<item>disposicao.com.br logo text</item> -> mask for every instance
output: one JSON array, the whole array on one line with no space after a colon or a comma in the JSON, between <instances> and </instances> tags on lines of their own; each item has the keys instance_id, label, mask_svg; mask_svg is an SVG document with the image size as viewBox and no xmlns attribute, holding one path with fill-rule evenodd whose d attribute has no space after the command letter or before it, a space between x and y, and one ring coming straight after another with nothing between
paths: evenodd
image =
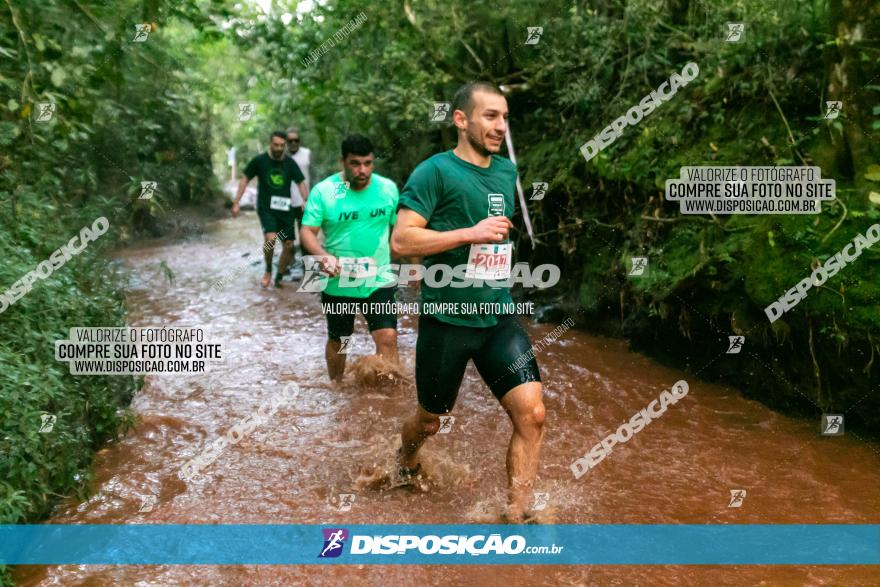
<instances>
[{"instance_id":1,"label":"disposicao.com.br logo text","mask_svg":"<svg viewBox=\"0 0 880 587\"><path fill-rule=\"evenodd\" d=\"M512 535L502 538L501 534L493 534L487 535L428 535L424 536L412 535L351 535L350 555L404 555L411 551L424 555L462 555L469 554L473 556L488 555L550 554L560 554L564 547L553 544L549 546L529 546L522 535ZM344 544L349 535L347 530L338 528L323 529L324 537L324 545L320 557L337 557L342 553Z\"/></svg>"}]
</instances>

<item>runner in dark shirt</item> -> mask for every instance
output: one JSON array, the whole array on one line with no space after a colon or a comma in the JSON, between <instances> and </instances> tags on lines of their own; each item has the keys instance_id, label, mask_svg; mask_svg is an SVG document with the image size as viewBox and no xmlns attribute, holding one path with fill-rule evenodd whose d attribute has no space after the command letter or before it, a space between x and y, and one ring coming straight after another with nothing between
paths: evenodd
<instances>
[{"instance_id":1,"label":"runner in dark shirt","mask_svg":"<svg viewBox=\"0 0 880 587\"><path fill-rule=\"evenodd\" d=\"M248 184L254 177L258 177L257 213L259 217L265 240L263 248L266 268L260 284L267 288L271 280L273 254L276 238L282 241L282 251L275 282L276 287L281 287L281 278L293 256L294 232L294 211L291 204L291 183L297 184L303 199L307 198L304 175L294 160L285 155L286 135L283 131L277 131L272 133L268 152L260 154L252 159L245 168L232 208L232 213L235 218L240 212L239 203Z\"/></svg>"}]
</instances>

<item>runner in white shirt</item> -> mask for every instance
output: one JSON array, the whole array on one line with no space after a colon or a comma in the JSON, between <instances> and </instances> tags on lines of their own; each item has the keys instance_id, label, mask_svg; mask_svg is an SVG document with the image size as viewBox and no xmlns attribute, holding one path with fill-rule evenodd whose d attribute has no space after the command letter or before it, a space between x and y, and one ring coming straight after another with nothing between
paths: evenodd
<instances>
[{"instance_id":1,"label":"runner in white shirt","mask_svg":"<svg viewBox=\"0 0 880 587\"><path fill-rule=\"evenodd\" d=\"M299 166L305 178L306 194L310 193L311 187L310 179L311 175L311 150L300 146L300 133L296 127L291 127L286 130L287 153ZM291 191L292 208L294 212L295 234L296 243L301 247L299 232L302 224L303 212L305 203L298 190L293 185ZM301 257L288 268L296 274L292 278L296 280L303 270Z\"/></svg>"}]
</instances>

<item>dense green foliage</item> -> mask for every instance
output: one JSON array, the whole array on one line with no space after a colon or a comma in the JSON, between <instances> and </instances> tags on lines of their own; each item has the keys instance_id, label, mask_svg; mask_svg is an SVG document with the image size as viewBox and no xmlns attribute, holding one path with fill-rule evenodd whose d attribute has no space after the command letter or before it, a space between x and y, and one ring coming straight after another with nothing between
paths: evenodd
<instances>
[{"instance_id":1,"label":"dense green foliage","mask_svg":"<svg viewBox=\"0 0 880 587\"><path fill-rule=\"evenodd\" d=\"M86 494L93 451L131 425L131 414L124 409L138 384L132 377L70 376L67 365L54 359L54 340L66 339L71 326L124 326L123 276L107 261L106 254L119 238L128 239L133 229L153 229L157 217L187 203L207 200L218 196L211 166L209 98L195 90L200 80L189 74L186 50L202 17L197 11L168 13L163 3L117 2L110 6L95 2L9 2L0 5L0 210L0 283L5 291L101 215L109 219L111 230L44 280L37 280L30 292L0 314L0 523L30 522L48 514L59 497ZM166 21L179 22L176 39L156 35L144 44L131 42L145 12L159 31ZM38 122L38 103L53 102L56 109L51 121ZM139 200L141 180L158 182L155 198ZM58 417L51 433L39 433L43 413Z\"/></svg>"}]
</instances>

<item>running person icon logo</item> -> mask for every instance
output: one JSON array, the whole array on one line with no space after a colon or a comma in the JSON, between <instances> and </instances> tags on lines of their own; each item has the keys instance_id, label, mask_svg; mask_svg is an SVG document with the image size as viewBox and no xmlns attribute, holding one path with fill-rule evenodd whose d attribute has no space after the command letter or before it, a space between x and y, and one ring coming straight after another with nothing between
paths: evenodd
<instances>
[{"instance_id":1,"label":"running person icon logo","mask_svg":"<svg viewBox=\"0 0 880 587\"><path fill-rule=\"evenodd\" d=\"M51 433L57 420L57 416L52 414L42 414L41 417L41 424L38 433Z\"/></svg>"},{"instance_id":2,"label":"running person icon logo","mask_svg":"<svg viewBox=\"0 0 880 587\"><path fill-rule=\"evenodd\" d=\"M334 194L336 198L344 198L346 195L350 187L350 181L345 181L336 183L335 190Z\"/></svg>"},{"instance_id":3,"label":"running person icon logo","mask_svg":"<svg viewBox=\"0 0 880 587\"><path fill-rule=\"evenodd\" d=\"M739 354L742 349L744 343L745 337L743 336L729 336L729 347L726 352L728 354Z\"/></svg>"},{"instance_id":4,"label":"running person icon logo","mask_svg":"<svg viewBox=\"0 0 880 587\"><path fill-rule=\"evenodd\" d=\"M342 512L346 512L351 510L353 506L356 497L355 494L340 494L338 497L338 510Z\"/></svg>"},{"instance_id":5,"label":"running person icon logo","mask_svg":"<svg viewBox=\"0 0 880 587\"><path fill-rule=\"evenodd\" d=\"M146 199L148 200L152 198L157 188L157 182L153 181L141 181L141 191L138 199Z\"/></svg>"},{"instance_id":6,"label":"running person icon logo","mask_svg":"<svg viewBox=\"0 0 880 587\"><path fill-rule=\"evenodd\" d=\"M524 44L530 45L534 45L538 44L543 33L543 27L527 27L527 38Z\"/></svg>"},{"instance_id":7,"label":"running person icon logo","mask_svg":"<svg viewBox=\"0 0 880 587\"><path fill-rule=\"evenodd\" d=\"M56 110L56 104L53 102L41 102L36 104L37 108L37 115L35 119L36 122L46 122L51 121Z\"/></svg>"},{"instance_id":8,"label":"running person icon logo","mask_svg":"<svg viewBox=\"0 0 880 587\"><path fill-rule=\"evenodd\" d=\"M324 539L323 548L318 558L335 558L340 556L343 550L344 544L349 536L348 530L340 528L322 529Z\"/></svg>"},{"instance_id":9,"label":"running person icon logo","mask_svg":"<svg viewBox=\"0 0 880 587\"><path fill-rule=\"evenodd\" d=\"M141 504L138 510L138 513L149 513L153 511L154 507L157 503L157 495L147 495L142 497Z\"/></svg>"},{"instance_id":10,"label":"running person icon logo","mask_svg":"<svg viewBox=\"0 0 880 587\"><path fill-rule=\"evenodd\" d=\"M629 273L630 276L640 276L644 275L648 262L648 257L631 257L631 269Z\"/></svg>"},{"instance_id":11,"label":"running person icon logo","mask_svg":"<svg viewBox=\"0 0 880 587\"><path fill-rule=\"evenodd\" d=\"M441 103L434 103L433 107L433 111L430 118L431 122L444 122L448 119L449 115L449 110L452 104L447 102L443 102Z\"/></svg>"},{"instance_id":12,"label":"running person icon logo","mask_svg":"<svg viewBox=\"0 0 880 587\"><path fill-rule=\"evenodd\" d=\"M303 278L297 290L298 292L311 293L318 293L323 291L326 289L328 282L327 276L317 271L311 270L306 270Z\"/></svg>"},{"instance_id":13,"label":"running person icon logo","mask_svg":"<svg viewBox=\"0 0 880 587\"><path fill-rule=\"evenodd\" d=\"M151 23L142 23L134 25L136 30L135 36L132 40L132 42L146 42L152 29Z\"/></svg>"},{"instance_id":14,"label":"running person icon logo","mask_svg":"<svg viewBox=\"0 0 880 587\"><path fill-rule=\"evenodd\" d=\"M252 118L255 113L255 103L239 103L239 110L238 121L248 121Z\"/></svg>"},{"instance_id":15,"label":"running person icon logo","mask_svg":"<svg viewBox=\"0 0 880 587\"><path fill-rule=\"evenodd\" d=\"M841 414L823 414L822 419L821 434L824 436L841 436L844 432L844 416Z\"/></svg>"},{"instance_id":16,"label":"running person icon logo","mask_svg":"<svg viewBox=\"0 0 880 587\"><path fill-rule=\"evenodd\" d=\"M530 201L538 201L543 200L549 185L547 182L533 182L533 192L530 198Z\"/></svg>"},{"instance_id":17,"label":"running person icon logo","mask_svg":"<svg viewBox=\"0 0 880 587\"><path fill-rule=\"evenodd\" d=\"M826 112L824 118L827 120L832 120L836 119L839 115L841 111L842 107L842 101L826 101Z\"/></svg>"},{"instance_id":18,"label":"running person icon logo","mask_svg":"<svg viewBox=\"0 0 880 587\"><path fill-rule=\"evenodd\" d=\"M725 42L739 42L744 32L744 23L739 23L730 22L726 23L727 31Z\"/></svg>"},{"instance_id":19,"label":"running person icon logo","mask_svg":"<svg viewBox=\"0 0 880 587\"><path fill-rule=\"evenodd\" d=\"M536 511L540 511L546 509L549 502L549 493L545 492L534 492L534 499L532 509Z\"/></svg>"},{"instance_id":20,"label":"running person icon logo","mask_svg":"<svg viewBox=\"0 0 880 587\"><path fill-rule=\"evenodd\" d=\"M455 417L451 416L442 416L439 418L440 422L440 426L437 433L443 434L447 434L452 431L452 427L455 421Z\"/></svg>"},{"instance_id":21,"label":"running person icon logo","mask_svg":"<svg viewBox=\"0 0 880 587\"><path fill-rule=\"evenodd\" d=\"M731 498L727 508L738 508L742 506L745 498L747 494L746 490L739 489L730 490L730 496Z\"/></svg>"}]
</instances>

